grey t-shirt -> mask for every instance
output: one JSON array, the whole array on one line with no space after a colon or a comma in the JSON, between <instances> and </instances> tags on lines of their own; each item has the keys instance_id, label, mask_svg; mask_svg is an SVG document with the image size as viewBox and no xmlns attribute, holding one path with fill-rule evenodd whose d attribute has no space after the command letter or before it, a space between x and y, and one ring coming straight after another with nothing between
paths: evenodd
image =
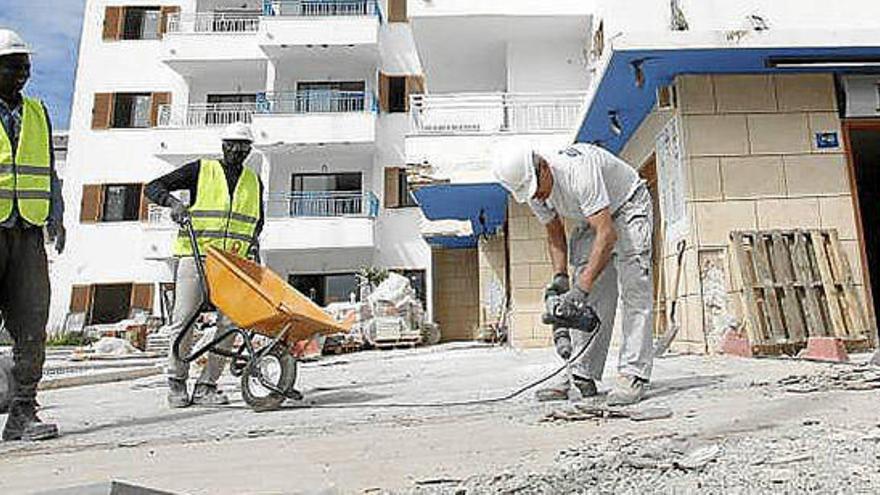
<instances>
[{"instance_id":1,"label":"grey t-shirt","mask_svg":"<svg viewBox=\"0 0 880 495\"><path fill-rule=\"evenodd\" d=\"M625 162L604 149L594 145L580 143L552 154L544 155L550 166L554 180L553 187L549 198L545 201L529 200L529 205L542 224L550 223L557 215L576 220L582 220L595 214L605 208L609 208L612 215L631 197L642 181L634 169Z\"/></svg>"}]
</instances>

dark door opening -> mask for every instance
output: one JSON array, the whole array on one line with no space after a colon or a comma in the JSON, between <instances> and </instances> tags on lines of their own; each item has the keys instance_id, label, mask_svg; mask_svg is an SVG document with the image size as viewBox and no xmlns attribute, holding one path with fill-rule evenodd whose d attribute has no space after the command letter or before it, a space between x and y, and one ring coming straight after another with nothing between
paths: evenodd
<instances>
[{"instance_id":1,"label":"dark door opening","mask_svg":"<svg viewBox=\"0 0 880 495\"><path fill-rule=\"evenodd\" d=\"M107 284L105 285L95 285L89 321L89 324L100 324L115 323L128 318L131 308L132 284Z\"/></svg>"},{"instance_id":2,"label":"dark door opening","mask_svg":"<svg viewBox=\"0 0 880 495\"><path fill-rule=\"evenodd\" d=\"M857 213L862 234L864 263L866 270L866 281L869 285L868 297L873 301L866 301L867 305L873 303L875 322L875 326L879 323L876 309L880 307L880 231L877 227L880 223L880 190L877 186L880 181L880 121L870 123L851 123L848 127L848 151L851 156L852 176L857 194L859 207Z\"/></svg>"},{"instance_id":3,"label":"dark door opening","mask_svg":"<svg viewBox=\"0 0 880 495\"><path fill-rule=\"evenodd\" d=\"M655 308L662 308L662 311L655 311L654 331L656 336L663 335L666 329L667 320L665 311L666 305L666 289L664 281L661 277L663 273L661 266L664 258L662 251L664 240L661 213L659 202L659 190L657 164L655 155L651 155L639 170L640 177L645 180L652 198L654 219L652 248L653 256L652 263L653 267L654 299ZM670 288L673 292L675 288Z\"/></svg>"}]
</instances>

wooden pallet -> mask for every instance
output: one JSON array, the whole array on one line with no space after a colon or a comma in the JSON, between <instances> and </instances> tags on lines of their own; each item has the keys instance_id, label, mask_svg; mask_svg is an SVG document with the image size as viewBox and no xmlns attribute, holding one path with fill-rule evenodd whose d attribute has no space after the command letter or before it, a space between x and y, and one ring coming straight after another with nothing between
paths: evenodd
<instances>
[{"instance_id":1,"label":"wooden pallet","mask_svg":"<svg viewBox=\"0 0 880 495\"><path fill-rule=\"evenodd\" d=\"M377 340L374 344L374 348L382 350L404 348L415 348L421 341L421 336L415 337L402 337L397 339Z\"/></svg>"},{"instance_id":2,"label":"wooden pallet","mask_svg":"<svg viewBox=\"0 0 880 495\"><path fill-rule=\"evenodd\" d=\"M798 230L736 231L731 233L729 257L735 288L739 290L745 329L751 343L761 353L792 353L803 347L809 337L838 337L852 350L870 347L874 333L856 288L849 262L843 253L837 231L832 230Z\"/></svg>"}]
</instances>

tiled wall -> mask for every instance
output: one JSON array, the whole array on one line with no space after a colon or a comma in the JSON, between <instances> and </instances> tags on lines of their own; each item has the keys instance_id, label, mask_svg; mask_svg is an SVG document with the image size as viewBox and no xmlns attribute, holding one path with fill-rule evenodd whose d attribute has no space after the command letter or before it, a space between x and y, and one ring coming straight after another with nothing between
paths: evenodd
<instances>
[{"instance_id":1,"label":"tiled wall","mask_svg":"<svg viewBox=\"0 0 880 495\"><path fill-rule=\"evenodd\" d=\"M478 303L479 299L479 285L477 249L436 249L432 252L434 263L434 319L439 324L443 341L458 340L471 340L476 338L479 321Z\"/></svg>"},{"instance_id":2,"label":"tiled wall","mask_svg":"<svg viewBox=\"0 0 880 495\"><path fill-rule=\"evenodd\" d=\"M512 345L519 348L551 346L552 336L550 327L541 323L541 315L544 309L543 300L543 290L550 280L553 272L547 248L546 231L528 207L511 201L508 211L509 224L508 229L509 234L511 298L510 339Z\"/></svg>"},{"instance_id":3,"label":"tiled wall","mask_svg":"<svg viewBox=\"0 0 880 495\"><path fill-rule=\"evenodd\" d=\"M703 325L706 299L702 279L711 260L726 252L729 231L739 229L803 228L834 228L838 231L858 283L863 283L846 159L837 111L833 76L824 74L793 74L789 75L732 75L682 76L677 81L688 182L687 199L691 228L684 272L681 347L687 350L701 350L706 338ZM840 148L818 149L815 136L819 132L838 132ZM670 287L675 270L672 258L666 257L666 279ZM729 298L732 303L737 296L731 292ZM730 311L735 313L735 304L731 304Z\"/></svg>"}]
</instances>

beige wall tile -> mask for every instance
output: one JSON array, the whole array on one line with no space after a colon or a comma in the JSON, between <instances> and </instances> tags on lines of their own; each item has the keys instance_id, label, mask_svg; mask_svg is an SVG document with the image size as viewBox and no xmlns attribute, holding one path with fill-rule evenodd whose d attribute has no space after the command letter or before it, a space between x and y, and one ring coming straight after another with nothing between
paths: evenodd
<instances>
[{"instance_id":1,"label":"beige wall tile","mask_svg":"<svg viewBox=\"0 0 880 495\"><path fill-rule=\"evenodd\" d=\"M707 156L738 155L745 155L749 153L748 135L745 115L692 115L684 118L684 129L688 155L692 157Z\"/></svg>"},{"instance_id":2,"label":"beige wall tile","mask_svg":"<svg viewBox=\"0 0 880 495\"><path fill-rule=\"evenodd\" d=\"M770 229L815 228L819 226L819 207L818 200L814 198L800 198L795 199L761 200L757 203L758 226L761 230Z\"/></svg>"},{"instance_id":3,"label":"beige wall tile","mask_svg":"<svg viewBox=\"0 0 880 495\"><path fill-rule=\"evenodd\" d=\"M717 200L722 198L720 170L719 158L694 158L689 161L689 167L690 173L689 180L691 192L691 197L696 200Z\"/></svg>"},{"instance_id":4,"label":"beige wall tile","mask_svg":"<svg viewBox=\"0 0 880 495\"><path fill-rule=\"evenodd\" d=\"M843 135L841 129L840 120L836 112L823 112L821 113L810 113L808 117L809 123L811 147L814 153L839 153L843 152ZM816 133L826 133L829 132L837 132L840 145L836 148L818 148L815 137Z\"/></svg>"},{"instance_id":5,"label":"beige wall tile","mask_svg":"<svg viewBox=\"0 0 880 495\"><path fill-rule=\"evenodd\" d=\"M721 158L721 172L723 192L725 199L733 199L752 198L772 196L779 197L785 194L784 174L781 156L749 156L747 157L739 157Z\"/></svg>"},{"instance_id":6,"label":"beige wall tile","mask_svg":"<svg viewBox=\"0 0 880 495\"><path fill-rule=\"evenodd\" d=\"M537 287L542 288L549 283L553 273L552 265L548 263L544 264L533 264L529 266L530 282L530 286L534 288Z\"/></svg>"},{"instance_id":7,"label":"beige wall tile","mask_svg":"<svg viewBox=\"0 0 880 495\"><path fill-rule=\"evenodd\" d=\"M787 74L775 76L776 84L776 89L780 110L785 111L836 111L836 102L833 75L829 74Z\"/></svg>"},{"instance_id":8,"label":"beige wall tile","mask_svg":"<svg viewBox=\"0 0 880 495\"><path fill-rule=\"evenodd\" d=\"M528 217L511 217L508 221L508 231L511 240L519 240L528 239L529 234L528 227Z\"/></svg>"},{"instance_id":9,"label":"beige wall tile","mask_svg":"<svg viewBox=\"0 0 880 495\"><path fill-rule=\"evenodd\" d=\"M748 116L748 130L751 154L759 154L809 153L811 149L807 121L807 114L800 113L792 114L764 114Z\"/></svg>"},{"instance_id":10,"label":"beige wall tile","mask_svg":"<svg viewBox=\"0 0 880 495\"><path fill-rule=\"evenodd\" d=\"M785 172L788 194L793 196L802 195L820 195L849 193L849 182L845 156L838 154L812 154L810 155L787 155L783 158L785 166Z\"/></svg>"},{"instance_id":11,"label":"beige wall tile","mask_svg":"<svg viewBox=\"0 0 880 495\"><path fill-rule=\"evenodd\" d=\"M523 289L514 289L512 296L514 305L517 310L523 311L527 311L531 310L535 311L543 309L543 290L536 288L527 288Z\"/></svg>"},{"instance_id":12,"label":"beige wall tile","mask_svg":"<svg viewBox=\"0 0 880 495\"><path fill-rule=\"evenodd\" d=\"M546 231L546 227L533 215L528 219L528 231L530 239L546 239L547 235Z\"/></svg>"},{"instance_id":13,"label":"beige wall tile","mask_svg":"<svg viewBox=\"0 0 880 495\"><path fill-rule=\"evenodd\" d=\"M714 91L712 81L712 76L706 75L687 75L678 77L678 83L677 90L680 108L684 114L710 114L715 113L715 106Z\"/></svg>"},{"instance_id":14,"label":"beige wall tile","mask_svg":"<svg viewBox=\"0 0 880 495\"><path fill-rule=\"evenodd\" d=\"M777 112L777 105L773 77L768 75L713 75L718 113Z\"/></svg>"},{"instance_id":15,"label":"beige wall tile","mask_svg":"<svg viewBox=\"0 0 880 495\"><path fill-rule=\"evenodd\" d=\"M708 246L722 246L727 245L730 231L737 230L752 230L757 228L754 201L726 201L711 203L699 203L695 205L698 233L701 245Z\"/></svg>"},{"instance_id":16,"label":"beige wall tile","mask_svg":"<svg viewBox=\"0 0 880 495\"><path fill-rule=\"evenodd\" d=\"M819 205L821 216L821 228L837 228L840 239L844 240L854 240L858 239L855 221L853 202L850 196L841 196L843 197L819 198Z\"/></svg>"}]
</instances>

